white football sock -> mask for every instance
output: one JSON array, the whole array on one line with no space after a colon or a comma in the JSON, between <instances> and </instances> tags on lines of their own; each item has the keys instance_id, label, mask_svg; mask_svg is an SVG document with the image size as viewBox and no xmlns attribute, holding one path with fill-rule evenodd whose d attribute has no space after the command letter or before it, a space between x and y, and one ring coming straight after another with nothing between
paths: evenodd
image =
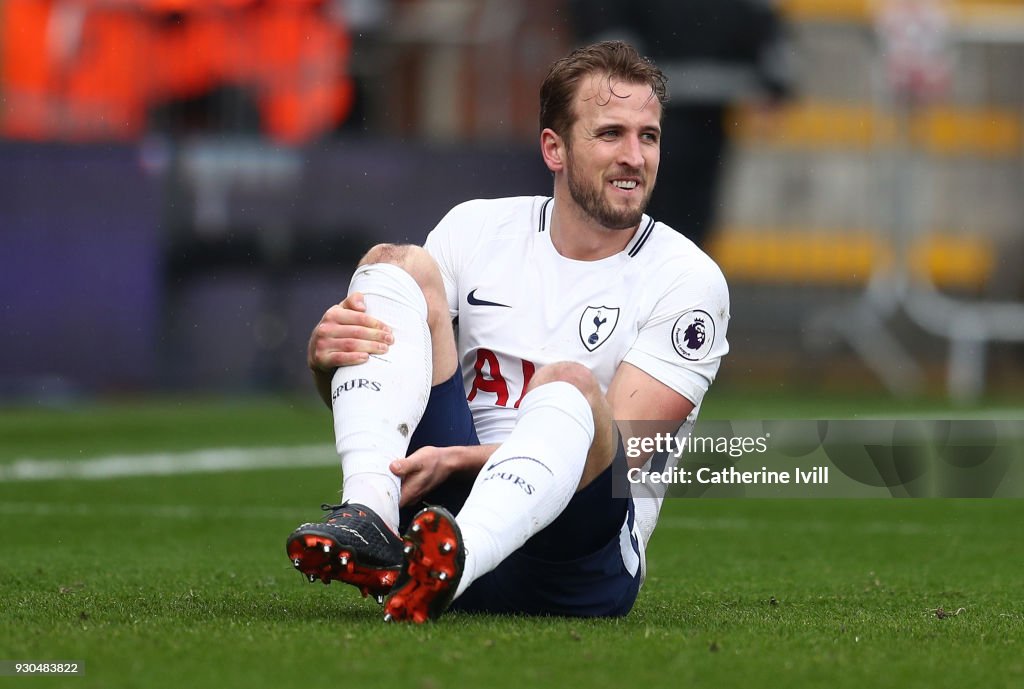
<instances>
[{"instance_id":1,"label":"white football sock","mask_svg":"<svg viewBox=\"0 0 1024 689\"><path fill-rule=\"evenodd\" d=\"M595 432L592 412L584 395L574 386L565 382L554 382L536 387L523 398L515 427L508 438L488 460L478 475L466 503L456 519L462 533L466 552L465 569L456 594L461 595L475 579L493 569L532 536L552 522L567 506L578 486Z\"/></svg>"},{"instance_id":2,"label":"white football sock","mask_svg":"<svg viewBox=\"0 0 1024 689\"><path fill-rule=\"evenodd\" d=\"M332 378L332 403L337 451L340 455L343 475L343 501L359 503L371 508L393 529L397 529L399 514L400 479L389 470L389 462L406 455L410 438L421 418L429 396L432 371L432 355L425 297L415 280L401 268L390 264L372 264L359 267L351 280L349 292L362 292L365 296L366 311L391 327L395 340L385 355L371 355L368 361L359 365L339 367Z\"/></svg>"}]
</instances>

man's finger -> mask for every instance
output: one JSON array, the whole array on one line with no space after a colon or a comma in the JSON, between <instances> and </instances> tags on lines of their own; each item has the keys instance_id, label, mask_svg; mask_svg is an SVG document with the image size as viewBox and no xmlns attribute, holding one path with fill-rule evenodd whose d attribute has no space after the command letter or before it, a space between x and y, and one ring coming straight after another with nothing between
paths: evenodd
<instances>
[{"instance_id":1,"label":"man's finger","mask_svg":"<svg viewBox=\"0 0 1024 689\"><path fill-rule=\"evenodd\" d=\"M394 338L389 330L380 327L338 323L336 322L324 321L317 325L316 333L317 337L333 340L351 339L380 342L392 345Z\"/></svg>"},{"instance_id":2,"label":"man's finger","mask_svg":"<svg viewBox=\"0 0 1024 689\"><path fill-rule=\"evenodd\" d=\"M358 311L365 311L365 301L361 292L353 292L346 297L339 305L343 307Z\"/></svg>"}]
</instances>

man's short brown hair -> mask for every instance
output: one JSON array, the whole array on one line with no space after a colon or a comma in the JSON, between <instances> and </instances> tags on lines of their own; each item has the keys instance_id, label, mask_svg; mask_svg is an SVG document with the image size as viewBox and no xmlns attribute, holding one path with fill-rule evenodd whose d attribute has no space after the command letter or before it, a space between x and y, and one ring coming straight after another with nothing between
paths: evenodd
<instances>
[{"instance_id":1,"label":"man's short brown hair","mask_svg":"<svg viewBox=\"0 0 1024 689\"><path fill-rule=\"evenodd\" d=\"M577 115L574 110L573 103L580 81L590 74L606 74L611 85L618 81L633 84L647 84L652 90L652 95L664 106L668 99L666 78L659 68L649 60L641 56L633 46L620 41L606 41L575 49L566 56L553 63L540 88L540 129L550 128L568 142L568 135Z\"/></svg>"}]
</instances>

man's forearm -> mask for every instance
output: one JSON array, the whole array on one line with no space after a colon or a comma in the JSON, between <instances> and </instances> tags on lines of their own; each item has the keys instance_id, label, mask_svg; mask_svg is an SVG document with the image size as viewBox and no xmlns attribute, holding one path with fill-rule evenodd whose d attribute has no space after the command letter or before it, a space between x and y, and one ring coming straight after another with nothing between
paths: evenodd
<instances>
[{"instance_id":1,"label":"man's forearm","mask_svg":"<svg viewBox=\"0 0 1024 689\"><path fill-rule=\"evenodd\" d=\"M473 446L460 446L452 449L447 458L451 474L459 474L475 476L500 444L489 444Z\"/></svg>"}]
</instances>

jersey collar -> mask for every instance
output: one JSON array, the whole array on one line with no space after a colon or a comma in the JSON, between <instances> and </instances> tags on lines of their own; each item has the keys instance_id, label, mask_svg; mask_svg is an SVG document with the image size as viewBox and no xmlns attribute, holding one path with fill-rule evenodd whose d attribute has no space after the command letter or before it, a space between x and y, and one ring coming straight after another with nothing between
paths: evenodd
<instances>
[{"instance_id":1,"label":"jersey collar","mask_svg":"<svg viewBox=\"0 0 1024 689\"><path fill-rule=\"evenodd\" d=\"M641 220L640 227L630 242L626 247L625 251L629 257L635 257L647 242L653 231L655 220L645 214ZM553 203L553 197L547 197L541 205L537 220L537 233L546 233L550 226Z\"/></svg>"}]
</instances>

